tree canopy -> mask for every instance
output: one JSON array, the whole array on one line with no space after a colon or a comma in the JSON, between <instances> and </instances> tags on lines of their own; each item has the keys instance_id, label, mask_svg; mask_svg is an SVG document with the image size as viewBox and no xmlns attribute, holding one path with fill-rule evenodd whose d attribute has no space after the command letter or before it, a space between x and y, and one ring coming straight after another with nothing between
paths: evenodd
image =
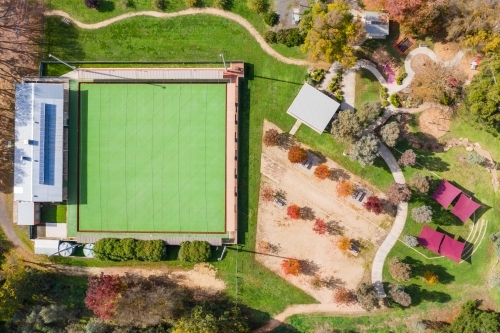
<instances>
[{"instance_id":1,"label":"tree canopy","mask_svg":"<svg viewBox=\"0 0 500 333\"><path fill-rule=\"evenodd\" d=\"M474 48L483 52L500 52L500 25L498 17L500 10L500 2L496 0L451 0L449 10L449 21L447 25L448 40L461 42L464 46Z\"/></svg>"},{"instance_id":2,"label":"tree canopy","mask_svg":"<svg viewBox=\"0 0 500 333\"><path fill-rule=\"evenodd\" d=\"M488 58L483 60L480 65L481 67L479 73L475 76L473 81L466 89L465 99L459 110L459 114L467 121L477 123L482 127L487 130L494 133L500 131L500 55L493 55Z\"/></svg>"},{"instance_id":3,"label":"tree canopy","mask_svg":"<svg viewBox=\"0 0 500 333\"><path fill-rule=\"evenodd\" d=\"M320 60L330 63L337 61L347 68L353 66L356 60L355 51L352 46L357 39L361 30L360 24L354 21L352 15L349 11L349 7L343 0L336 0L332 3L327 5L320 2L316 3L311 9L310 13L303 15L300 25L307 33L302 49L303 52L308 52L311 59L315 61Z\"/></svg>"},{"instance_id":4,"label":"tree canopy","mask_svg":"<svg viewBox=\"0 0 500 333\"><path fill-rule=\"evenodd\" d=\"M479 332L498 332L500 328L500 317L498 313L494 312L490 312L478 309L478 301L468 301L462 305L460 313L447 328L440 332L446 333Z\"/></svg>"},{"instance_id":5,"label":"tree canopy","mask_svg":"<svg viewBox=\"0 0 500 333\"><path fill-rule=\"evenodd\" d=\"M442 17L448 6L446 0L386 0L385 8L388 12L391 19L400 23L403 28L412 34L422 36L439 30L443 22Z\"/></svg>"}]
</instances>

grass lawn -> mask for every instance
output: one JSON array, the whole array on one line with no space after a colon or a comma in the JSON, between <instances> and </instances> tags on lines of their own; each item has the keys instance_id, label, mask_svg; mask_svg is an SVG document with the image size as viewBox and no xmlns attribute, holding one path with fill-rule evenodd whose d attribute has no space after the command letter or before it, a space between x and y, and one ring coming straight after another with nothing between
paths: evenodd
<instances>
[{"instance_id":1,"label":"grass lawn","mask_svg":"<svg viewBox=\"0 0 500 333\"><path fill-rule=\"evenodd\" d=\"M67 210L67 206L64 204L54 205L48 204L44 204L41 209L41 221L44 222L48 222L65 223L67 220L66 214Z\"/></svg>"},{"instance_id":2,"label":"grass lawn","mask_svg":"<svg viewBox=\"0 0 500 333\"><path fill-rule=\"evenodd\" d=\"M53 9L62 10L68 13L73 17L82 22L89 23L99 22L125 13L139 11L156 11L151 4L151 0L134 0L134 6L127 8L120 7L118 0L114 0L102 1L101 7L97 10L91 10L86 7L83 1L65 0L48 0L46 3L46 10ZM260 15L248 9L247 0L234 0L229 2L230 6L228 10L241 16L251 23L262 36L269 27L265 23L261 15ZM299 47L290 47L280 44L269 44L278 52L287 57L303 59L307 58L307 55L301 52ZM184 0L168 0L165 12L175 12L187 9ZM200 7L210 7L214 0L199 0ZM159 59L167 59L167 57Z\"/></svg>"},{"instance_id":3,"label":"grass lawn","mask_svg":"<svg viewBox=\"0 0 500 333\"><path fill-rule=\"evenodd\" d=\"M366 70L356 71L355 78L355 101L354 105L355 109L359 109L361 105L367 102L376 102L380 101L380 92L379 90L381 85L376 78L370 71Z\"/></svg>"}]
</instances>

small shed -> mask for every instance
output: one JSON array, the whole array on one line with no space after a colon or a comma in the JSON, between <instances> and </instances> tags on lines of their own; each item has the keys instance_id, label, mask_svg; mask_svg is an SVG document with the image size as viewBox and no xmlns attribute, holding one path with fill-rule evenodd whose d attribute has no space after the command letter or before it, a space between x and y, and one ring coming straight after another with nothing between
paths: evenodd
<instances>
[{"instance_id":1,"label":"small shed","mask_svg":"<svg viewBox=\"0 0 500 333\"><path fill-rule=\"evenodd\" d=\"M40 223L40 204L33 202L17 202L17 224L25 226L32 225L36 225Z\"/></svg>"},{"instance_id":2,"label":"small shed","mask_svg":"<svg viewBox=\"0 0 500 333\"><path fill-rule=\"evenodd\" d=\"M52 255L57 252L59 251L59 245L60 241L58 240L42 239L35 239L34 242L34 254Z\"/></svg>"},{"instance_id":3,"label":"small shed","mask_svg":"<svg viewBox=\"0 0 500 333\"><path fill-rule=\"evenodd\" d=\"M364 12L362 20L365 26L366 33L366 37L372 39L385 39L389 34L389 19L388 14L380 12L368 12Z\"/></svg>"},{"instance_id":4,"label":"small shed","mask_svg":"<svg viewBox=\"0 0 500 333\"><path fill-rule=\"evenodd\" d=\"M340 105L338 102L305 82L286 113L290 115L308 126L312 129L320 134L322 134L326 127L331 121L338 109Z\"/></svg>"}]
</instances>

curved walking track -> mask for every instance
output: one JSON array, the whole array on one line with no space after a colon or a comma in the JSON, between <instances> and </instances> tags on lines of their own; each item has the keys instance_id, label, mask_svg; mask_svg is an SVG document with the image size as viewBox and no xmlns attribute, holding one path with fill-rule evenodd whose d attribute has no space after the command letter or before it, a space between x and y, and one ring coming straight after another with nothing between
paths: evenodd
<instances>
[{"instance_id":1,"label":"curved walking track","mask_svg":"<svg viewBox=\"0 0 500 333\"><path fill-rule=\"evenodd\" d=\"M46 16L59 16L67 18L82 29L98 29L128 18L138 16L148 16L160 18L169 18L188 15L203 14L211 14L232 20L243 26L256 40L265 52L284 63L302 66L308 66L314 64L307 61L288 58L283 56L270 47L255 28L245 19L235 14L226 11L210 8L190 9L173 13L161 13L153 11L134 12L121 15L101 22L90 24L83 23L73 18L65 12L56 10L44 12ZM372 280L380 297L386 297L382 283L382 271L385 259L399 237L404 227L407 215L408 203L399 203L396 218L392 228L387 237L376 253L372 268ZM288 317L295 314L316 313L343 314L362 314L366 312L357 305L347 306L332 304L313 304L288 306L283 312L275 316L262 327L254 331L256 333L267 332L279 326ZM357 62L355 67L347 72L354 75L354 70L365 68L374 74L382 85L388 88L389 93L395 93L407 87L411 82L416 73L410 67L412 57L418 54L426 54L434 61L442 63L446 66L451 66L459 62L465 53L462 49L452 60L444 62L439 59L432 50L425 48L418 48L409 53L405 61L405 69L408 74L407 78L403 81L403 85L389 84L372 63L362 60ZM4 197L0 201L0 223L7 237L25 258L33 258L30 249L22 242L14 231L12 223L6 213ZM388 165L396 182L402 184L406 183L402 172L393 155L385 145L381 144L379 151L380 155ZM95 268L75 267L70 267L59 265L49 265L73 275L91 274L95 272ZM115 268L98 268L99 271L107 271ZM355 105L353 100L351 105ZM392 113L393 109L388 111ZM124 271L129 269L123 268Z\"/></svg>"},{"instance_id":2,"label":"curved walking track","mask_svg":"<svg viewBox=\"0 0 500 333\"><path fill-rule=\"evenodd\" d=\"M170 18L189 15L208 14L225 18L234 21L244 27L254 38L265 52L279 61L287 64L303 66L307 66L318 65L318 64L303 60L289 58L285 57L273 49L264 39L260 34L252 25L252 24L242 17L231 12L213 8L190 8L192 9L183 10L178 12L164 13L153 11L146 11L132 12L120 15L100 22L91 24L83 23L73 18L68 13L58 10L45 11L44 16L58 16L66 18L82 29L98 29L109 25L119 21L138 16L148 16L158 18Z\"/></svg>"}]
</instances>

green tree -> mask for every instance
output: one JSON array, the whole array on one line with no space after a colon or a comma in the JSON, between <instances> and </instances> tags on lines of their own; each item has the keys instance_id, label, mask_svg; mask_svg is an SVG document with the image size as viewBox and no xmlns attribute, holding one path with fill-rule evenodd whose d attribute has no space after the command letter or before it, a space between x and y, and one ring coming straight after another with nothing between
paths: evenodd
<instances>
[{"instance_id":1,"label":"green tree","mask_svg":"<svg viewBox=\"0 0 500 333\"><path fill-rule=\"evenodd\" d=\"M336 0L327 5L323 3L319 2L313 5L309 14L303 15L300 25L307 33L302 50L304 53L308 53L310 58L315 61L320 60L330 63L338 61L346 68L352 67L356 60L355 52L352 46L355 41L359 39L361 28L360 24L353 20L353 16L349 11L349 7L343 0Z\"/></svg>"},{"instance_id":2,"label":"green tree","mask_svg":"<svg viewBox=\"0 0 500 333\"><path fill-rule=\"evenodd\" d=\"M221 9L227 10L229 6L229 1L227 0L214 0L212 4L213 7Z\"/></svg>"},{"instance_id":3,"label":"green tree","mask_svg":"<svg viewBox=\"0 0 500 333\"><path fill-rule=\"evenodd\" d=\"M266 0L248 0L248 2L247 4L249 9L257 13L263 13L267 10L268 6Z\"/></svg>"},{"instance_id":4,"label":"green tree","mask_svg":"<svg viewBox=\"0 0 500 333\"><path fill-rule=\"evenodd\" d=\"M363 167L370 165L372 165L377 155L378 149L378 141L376 137L372 134L367 134L357 141L351 145L348 151L349 158L353 161L357 161Z\"/></svg>"},{"instance_id":5,"label":"green tree","mask_svg":"<svg viewBox=\"0 0 500 333\"><path fill-rule=\"evenodd\" d=\"M500 329L500 318L498 313L486 311L478 309L478 302L474 300L475 301L468 301L462 305L460 313L454 319L450 326L442 331L446 333L481 333L498 332Z\"/></svg>"},{"instance_id":6,"label":"green tree","mask_svg":"<svg viewBox=\"0 0 500 333\"><path fill-rule=\"evenodd\" d=\"M407 307L412 304L411 303L411 297L409 294L404 291L404 286L395 284L390 284L389 287L389 294L394 301L399 304L405 307Z\"/></svg>"},{"instance_id":7,"label":"green tree","mask_svg":"<svg viewBox=\"0 0 500 333\"><path fill-rule=\"evenodd\" d=\"M351 142L355 137L359 135L361 131L361 127L360 122L358 118L352 110L346 110L338 113L336 118L332 123L331 132L335 139L344 142Z\"/></svg>"},{"instance_id":8,"label":"green tree","mask_svg":"<svg viewBox=\"0 0 500 333\"><path fill-rule=\"evenodd\" d=\"M360 122L364 125L368 125L372 123L373 121L377 119L381 112L382 108L382 106L380 102L366 102L361 105L361 107L357 110L356 114Z\"/></svg>"},{"instance_id":9,"label":"green tree","mask_svg":"<svg viewBox=\"0 0 500 333\"><path fill-rule=\"evenodd\" d=\"M480 70L471 83L466 89L464 102L459 109L460 116L470 123L477 123L483 128L495 134L500 131L500 55L492 55L488 58L482 60Z\"/></svg>"},{"instance_id":10,"label":"green tree","mask_svg":"<svg viewBox=\"0 0 500 333\"><path fill-rule=\"evenodd\" d=\"M485 161L485 157L483 157L483 156L473 152L472 152L468 154L465 159L469 164L481 164Z\"/></svg>"},{"instance_id":11,"label":"green tree","mask_svg":"<svg viewBox=\"0 0 500 333\"><path fill-rule=\"evenodd\" d=\"M240 333L244 333L249 332L249 328L239 308L230 304L224 305L214 303L210 303L202 306L197 306L192 310L190 315L182 318L175 323L173 327L173 333L204 333L208 332L213 333L225 333L229 332Z\"/></svg>"},{"instance_id":12,"label":"green tree","mask_svg":"<svg viewBox=\"0 0 500 333\"><path fill-rule=\"evenodd\" d=\"M395 146L399 139L400 135L400 131L399 126L397 122L390 122L382 127L380 131L380 134L383 142L385 142L388 146L393 147Z\"/></svg>"},{"instance_id":13,"label":"green tree","mask_svg":"<svg viewBox=\"0 0 500 333\"><path fill-rule=\"evenodd\" d=\"M14 314L19 309L27 304L31 303L45 293L50 288L53 283L53 276L47 272L41 271L25 265L14 253L8 253L5 258L5 262L1 266L4 277L4 281L0 288L0 320L10 320Z\"/></svg>"},{"instance_id":14,"label":"green tree","mask_svg":"<svg viewBox=\"0 0 500 333\"><path fill-rule=\"evenodd\" d=\"M430 186L428 177L421 173L415 173L412 178L408 181L408 185L420 193L425 194L428 192Z\"/></svg>"}]
</instances>

